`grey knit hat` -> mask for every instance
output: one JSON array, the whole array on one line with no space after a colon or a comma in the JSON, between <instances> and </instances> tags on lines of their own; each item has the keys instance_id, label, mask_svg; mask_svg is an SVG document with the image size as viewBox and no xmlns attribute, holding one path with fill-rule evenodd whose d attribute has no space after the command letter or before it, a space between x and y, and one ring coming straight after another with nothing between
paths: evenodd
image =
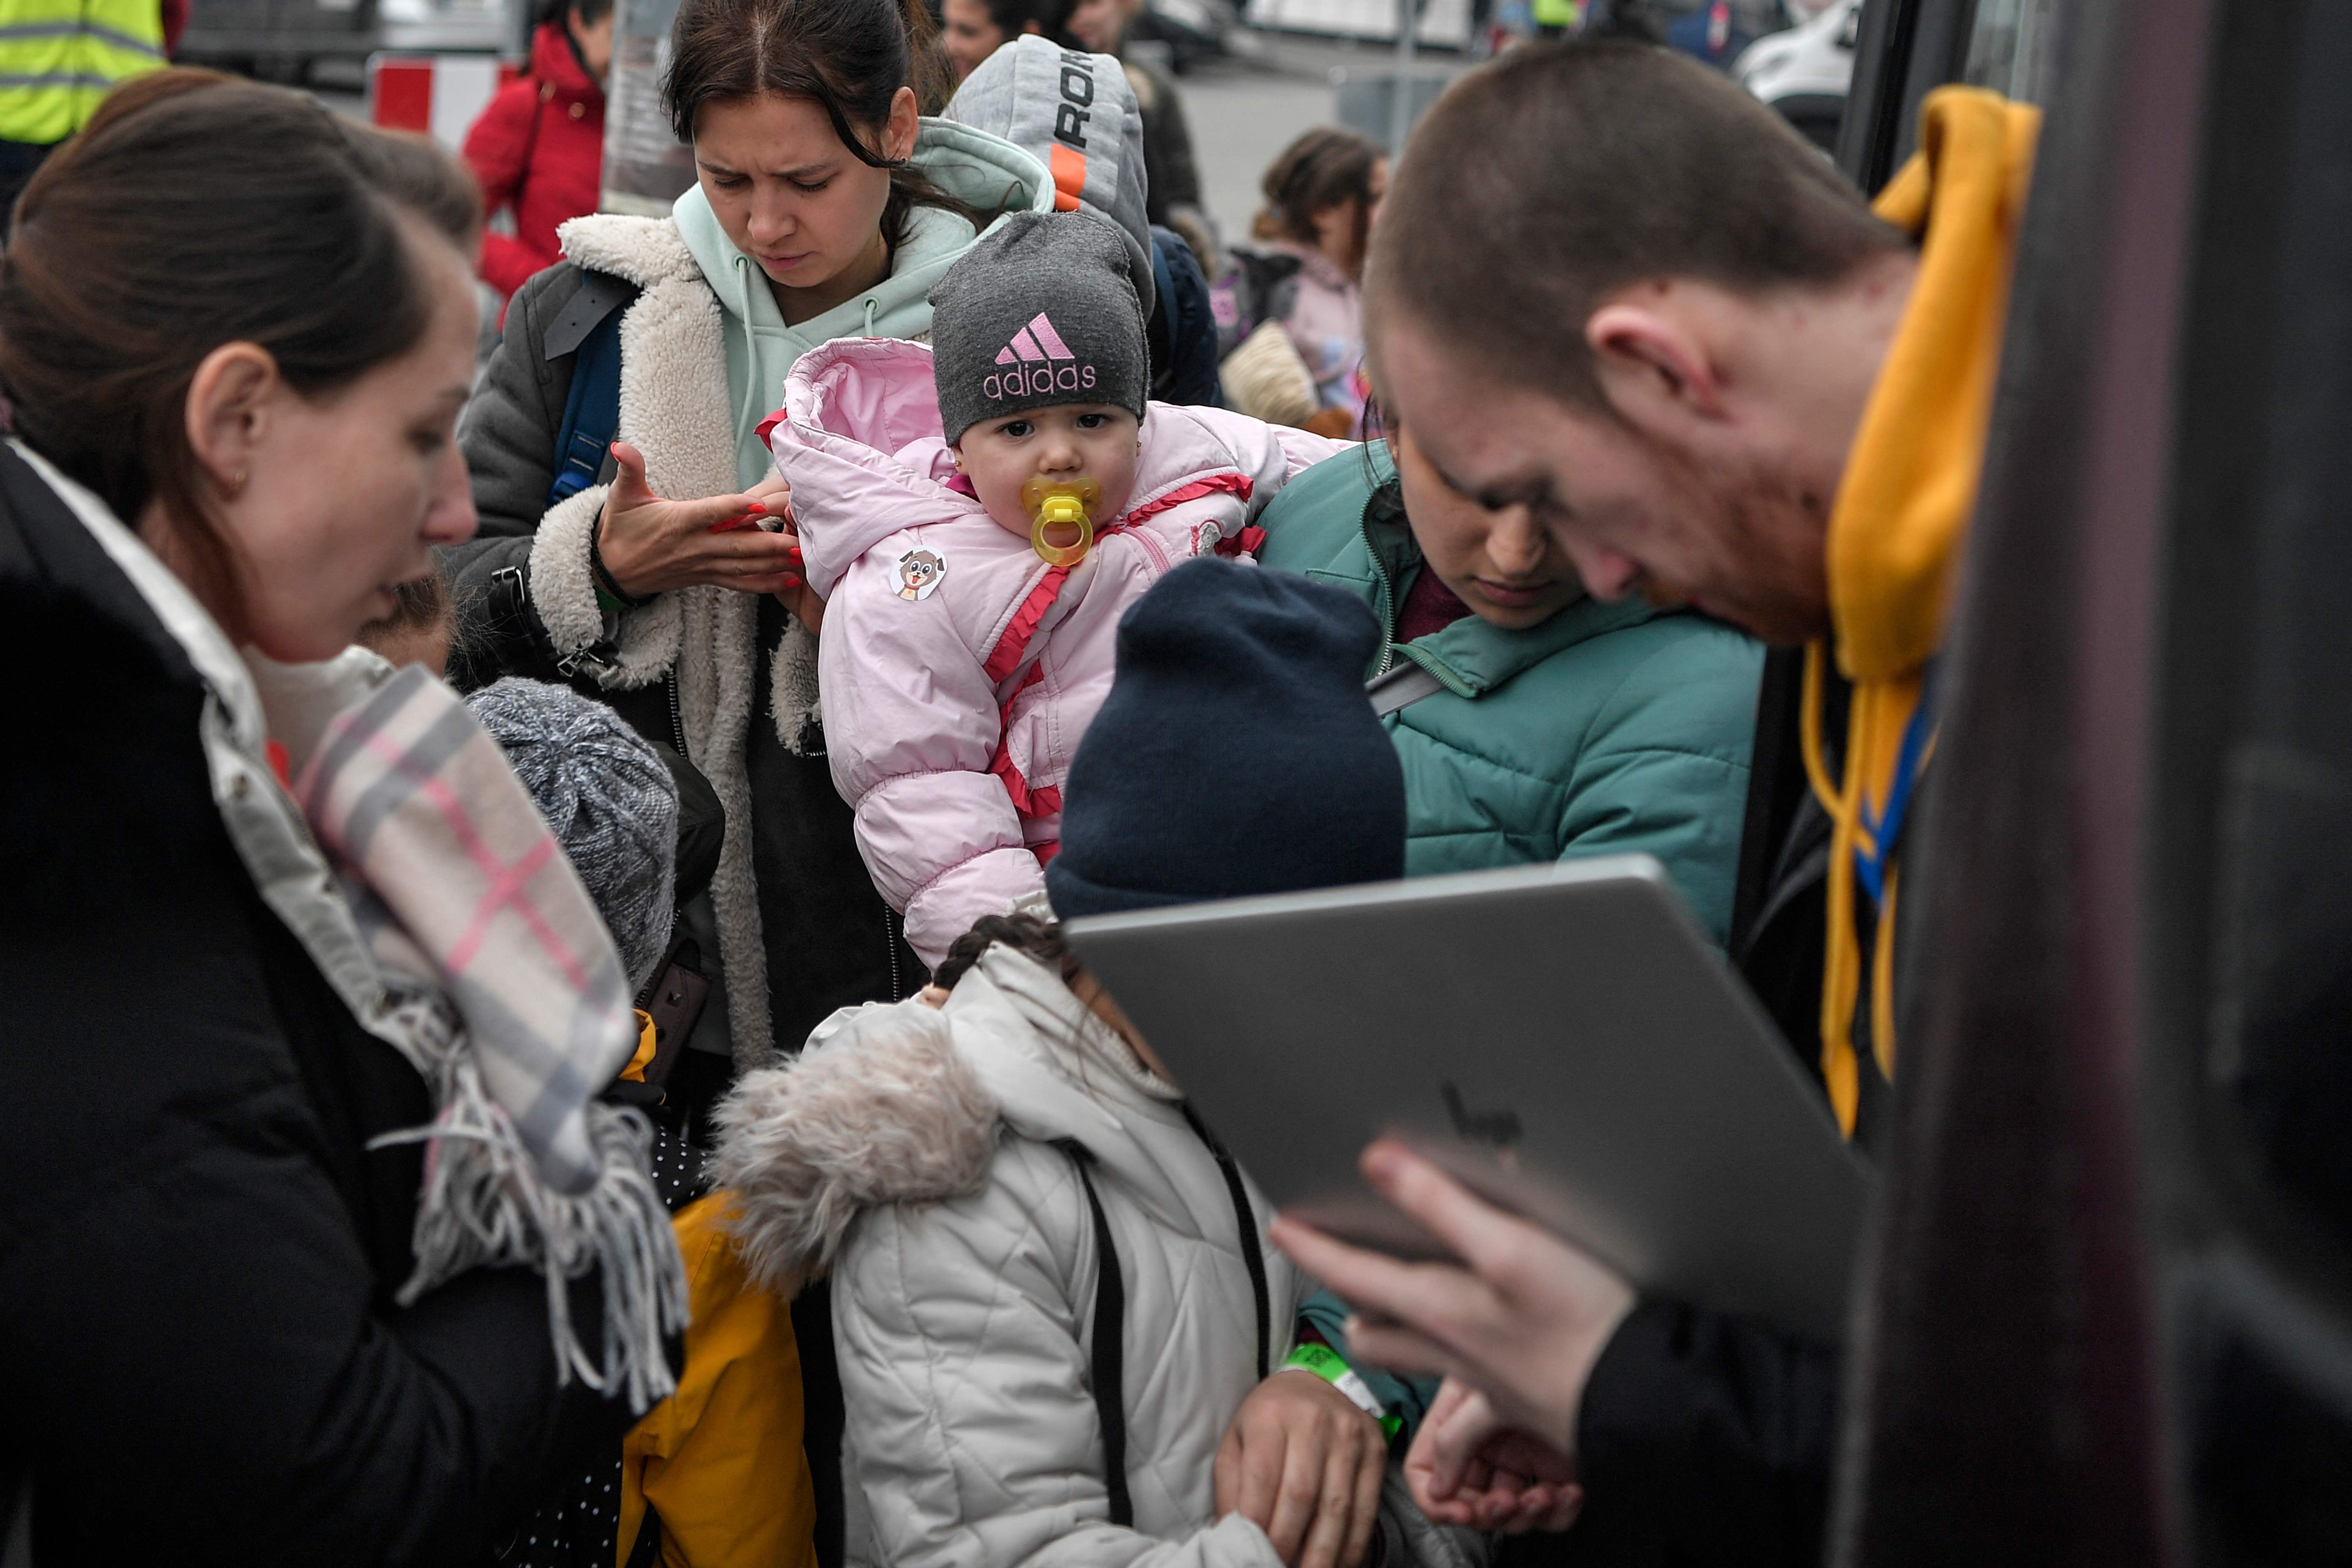
<instances>
[{"instance_id":1,"label":"grey knit hat","mask_svg":"<svg viewBox=\"0 0 2352 1568\"><path fill-rule=\"evenodd\" d=\"M1118 225L1129 250L1139 300L1148 319L1155 306L1141 113L1121 62L1114 56L1067 49L1040 35L1023 35L1004 43L971 71L941 113L943 118L999 136L1035 156L1048 170L1065 211L1067 200Z\"/></svg>"},{"instance_id":2,"label":"grey knit hat","mask_svg":"<svg viewBox=\"0 0 2352 1568\"><path fill-rule=\"evenodd\" d=\"M953 445L973 423L1058 404L1097 403L1124 407L1142 418L1150 383L1146 329L1125 242L1108 220L1077 212L1011 214L972 246L932 289L934 372L946 439Z\"/></svg>"},{"instance_id":3,"label":"grey knit hat","mask_svg":"<svg viewBox=\"0 0 2352 1568\"><path fill-rule=\"evenodd\" d=\"M467 707L500 747L570 858L614 938L634 990L644 985L667 945L672 925L679 806L677 783L658 752L612 709L562 687L509 676L468 697Z\"/></svg>"}]
</instances>

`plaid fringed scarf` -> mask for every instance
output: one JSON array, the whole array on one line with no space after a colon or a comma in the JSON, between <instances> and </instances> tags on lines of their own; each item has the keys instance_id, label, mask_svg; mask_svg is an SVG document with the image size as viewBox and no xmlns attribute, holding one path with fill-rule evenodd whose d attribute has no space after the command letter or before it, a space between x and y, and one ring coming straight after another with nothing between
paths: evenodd
<instances>
[{"instance_id":1,"label":"plaid fringed scarf","mask_svg":"<svg viewBox=\"0 0 2352 1568\"><path fill-rule=\"evenodd\" d=\"M431 1086L439 1110L431 1125L377 1140L429 1143L415 1242L418 1267L399 1295L404 1304L475 1266L520 1263L545 1275L560 1375L626 1394L639 1411L672 1389L662 1338L686 1322L685 1277L667 1215L646 1173L649 1128L636 1112L593 1102L634 1051L638 1033L622 962L593 903L499 748L446 686L411 666L330 722L294 793L316 836L333 858L380 976L387 1010L404 1014L411 1059ZM565 1282L599 1271L605 1320L601 1356L591 1359L571 1325Z\"/></svg>"}]
</instances>

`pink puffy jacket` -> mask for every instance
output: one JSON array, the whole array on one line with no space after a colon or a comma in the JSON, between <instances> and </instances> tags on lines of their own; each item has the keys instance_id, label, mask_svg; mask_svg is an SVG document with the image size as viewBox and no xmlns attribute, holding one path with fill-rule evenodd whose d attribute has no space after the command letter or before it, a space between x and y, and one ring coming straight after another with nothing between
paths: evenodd
<instances>
[{"instance_id":1,"label":"pink puffy jacket","mask_svg":"<svg viewBox=\"0 0 2352 1568\"><path fill-rule=\"evenodd\" d=\"M803 355L785 384L785 406L763 428L791 496L810 584L828 600L818 659L824 731L835 784L854 809L858 847L879 891L905 918L908 943L933 966L971 924L1043 886L1042 867L1057 847L1062 785L1079 742L1112 683L1118 616L1176 563L1204 553L1241 554L1252 543L1250 521L1291 476L1347 445L1214 409L1150 404L1134 489L1127 514L1099 529L1093 551L1075 567L1053 568L948 481L956 472L941 432L929 347L890 339L842 339Z\"/></svg>"}]
</instances>

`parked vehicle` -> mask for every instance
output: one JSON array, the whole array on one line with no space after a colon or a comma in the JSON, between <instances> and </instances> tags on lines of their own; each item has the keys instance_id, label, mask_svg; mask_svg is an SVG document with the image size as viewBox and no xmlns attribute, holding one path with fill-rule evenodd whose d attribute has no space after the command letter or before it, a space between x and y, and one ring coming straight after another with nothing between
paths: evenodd
<instances>
[{"instance_id":1,"label":"parked vehicle","mask_svg":"<svg viewBox=\"0 0 2352 1568\"><path fill-rule=\"evenodd\" d=\"M1239 19L1231 0L1149 0L1128 26L1129 47L1139 43L1162 48L1167 68L1180 75L1199 59L1229 53Z\"/></svg>"},{"instance_id":2,"label":"parked vehicle","mask_svg":"<svg viewBox=\"0 0 2352 1568\"><path fill-rule=\"evenodd\" d=\"M360 62L377 51L420 53L497 53L509 45L508 0L193 0L191 19L176 55L184 63L212 65L290 84L307 79L313 63L328 58Z\"/></svg>"},{"instance_id":3,"label":"parked vehicle","mask_svg":"<svg viewBox=\"0 0 2352 1568\"><path fill-rule=\"evenodd\" d=\"M1729 70L1759 38L1779 34L1791 26L1791 16L1781 0L1671 0L1660 8L1666 14L1666 41L1669 46L1719 69Z\"/></svg>"},{"instance_id":4,"label":"parked vehicle","mask_svg":"<svg viewBox=\"0 0 2352 1568\"><path fill-rule=\"evenodd\" d=\"M1853 72L1864 0L1835 0L1803 25L1759 38L1739 55L1732 68L1733 78L1757 98L1772 106L1824 152L1834 151Z\"/></svg>"}]
</instances>

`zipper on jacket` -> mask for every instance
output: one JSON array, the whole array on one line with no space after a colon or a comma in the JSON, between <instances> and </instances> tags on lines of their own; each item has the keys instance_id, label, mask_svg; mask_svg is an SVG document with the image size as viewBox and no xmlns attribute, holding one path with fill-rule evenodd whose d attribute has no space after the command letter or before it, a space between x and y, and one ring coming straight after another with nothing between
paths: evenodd
<instances>
[{"instance_id":1,"label":"zipper on jacket","mask_svg":"<svg viewBox=\"0 0 2352 1568\"><path fill-rule=\"evenodd\" d=\"M1366 545L1368 556L1379 581L1383 607L1382 619L1382 647L1375 677L1388 673L1392 665L1396 650L1394 637L1398 608L1393 583L1370 532L1368 504L1366 519L1360 521L1360 535Z\"/></svg>"},{"instance_id":2,"label":"zipper on jacket","mask_svg":"<svg viewBox=\"0 0 2352 1568\"><path fill-rule=\"evenodd\" d=\"M902 999L905 994L901 989L900 969L898 961L898 917L886 904L885 909L885 934L889 980L888 1000L895 1002Z\"/></svg>"},{"instance_id":3,"label":"zipper on jacket","mask_svg":"<svg viewBox=\"0 0 2352 1568\"><path fill-rule=\"evenodd\" d=\"M674 668L666 678L665 684L675 746L682 757L688 755L688 746L683 729L677 679Z\"/></svg>"}]
</instances>

